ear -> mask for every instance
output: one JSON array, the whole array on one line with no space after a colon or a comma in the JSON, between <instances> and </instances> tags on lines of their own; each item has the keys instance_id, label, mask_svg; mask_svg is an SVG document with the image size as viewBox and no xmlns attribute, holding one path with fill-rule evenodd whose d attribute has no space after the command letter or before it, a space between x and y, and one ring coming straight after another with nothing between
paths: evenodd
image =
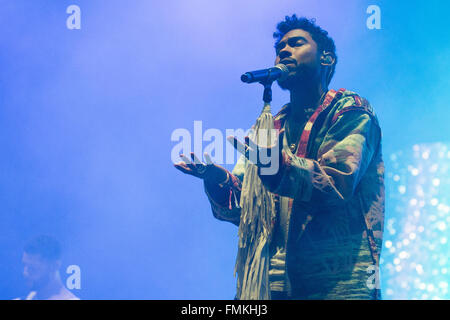
<instances>
[{"instance_id":1,"label":"ear","mask_svg":"<svg viewBox=\"0 0 450 320\"><path fill-rule=\"evenodd\" d=\"M327 52L325 50L320 58L321 65L326 66L331 66L336 63L335 62L336 60L334 56L331 52Z\"/></svg>"}]
</instances>

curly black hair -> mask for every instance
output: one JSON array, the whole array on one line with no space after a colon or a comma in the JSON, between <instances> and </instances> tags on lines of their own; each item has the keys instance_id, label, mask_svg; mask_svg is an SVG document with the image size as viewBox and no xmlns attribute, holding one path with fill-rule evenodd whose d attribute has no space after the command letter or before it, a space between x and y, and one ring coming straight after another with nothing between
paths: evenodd
<instances>
[{"instance_id":1,"label":"curly black hair","mask_svg":"<svg viewBox=\"0 0 450 320\"><path fill-rule=\"evenodd\" d=\"M324 51L331 53L335 57L335 62L332 67L331 73L328 79L328 85L331 80L334 74L337 61L336 49L334 41L328 34L328 32L322 29L322 28L315 24L315 19L308 19L304 17L298 18L295 13L290 17L286 15L285 20L278 23L276 32L274 32L273 36L275 40L275 48L284 36L288 32L295 29L300 29L308 32L316 43L318 47L318 52L322 53Z\"/></svg>"}]
</instances>

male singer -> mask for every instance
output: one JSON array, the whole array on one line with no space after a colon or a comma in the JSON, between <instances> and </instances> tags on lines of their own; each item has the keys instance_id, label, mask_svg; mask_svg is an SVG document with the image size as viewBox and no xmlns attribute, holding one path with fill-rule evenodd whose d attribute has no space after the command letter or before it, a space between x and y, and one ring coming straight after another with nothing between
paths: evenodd
<instances>
[{"instance_id":1,"label":"male singer","mask_svg":"<svg viewBox=\"0 0 450 320\"><path fill-rule=\"evenodd\" d=\"M26 297L19 298L15 300L79 300L79 298L66 288L62 282L59 270L61 266L61 248L59 243L55 238L48 236L42 235L33 239L25 246L22 261L24 266L23 275L27 284L31 290Z\"/></svg>"},{"instance_id":2,"label":"male singer","mask_svg":"<svg viewBox=\"0 0 450 320\"><path fill-rule=\"evenodd\" d=\"M237 299L379 299L378 270L384 218L384 168L381 145L381 130L376 116L368 101L355 93L344 89L329 91L328 86L334 74L337 59L334 41L313 21L293 15L278 24L274 34L276 54L275 64L285 64L289 71L288 78L278 81L279 87L290 92L290 101L275 117L275 126L279 131L278 140L270 150L272 154L279 152L279 169L276 174L259 176L262 183L275 200L274 219L266 222L262 216L253 223L271 226L270 250L243 258L238 256L237 266L241 266L241 274L249 270L254 270L244 278L238 279ZM181 171L202 179L215 217L239 226L251 216L251 212L241 212L246 200L241 201L245 167L253 158L249 158L249 151L254 153L267 152L266 148L247 138L243 144L232 136L231 141L243 154L232 172L209 162L203 163L192 153L190 159L181 154L183 161L174 166ZM259 232L251 226L243 232ZM258 167L263 165L255 160ZM256 236L267 236L262 233Z\"/></svg>"}]
</instances>

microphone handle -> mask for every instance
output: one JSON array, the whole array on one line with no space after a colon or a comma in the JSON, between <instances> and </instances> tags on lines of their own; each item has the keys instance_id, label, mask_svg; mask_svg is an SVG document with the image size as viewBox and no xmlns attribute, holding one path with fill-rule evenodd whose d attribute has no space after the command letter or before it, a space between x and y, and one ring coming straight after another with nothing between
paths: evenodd
<instances>
[{"instance_id":1,"label":"microphone handle","mask_svg":"<svg viewBox=\"0 0 450 320\"><path fill-rule=\"evenodd\" d=\"M273 81L281 77L285 74L287 74L287 68L283 65L278 65L276 66L271 68L259 70L248 72L242 75L241 77L241 81L248 83L258 82Z\"/></svg>"}]
</instances>

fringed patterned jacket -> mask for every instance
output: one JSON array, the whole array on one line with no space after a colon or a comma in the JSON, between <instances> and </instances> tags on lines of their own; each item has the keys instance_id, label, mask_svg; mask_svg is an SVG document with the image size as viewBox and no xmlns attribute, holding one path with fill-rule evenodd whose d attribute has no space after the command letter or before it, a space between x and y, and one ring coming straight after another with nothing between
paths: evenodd
<instances>
[{"instance_id":1,"label":"fringed patterned jacket","mask_svg":"<svg viewBox=\"0 0 450 320\"><path fill-rule=\"evenodd\" d=\"M345 89L329 90L322 104L307 118L295 155L284 142L283 159L276 179L260 178L267 189L275 195L276 203L287 203L285 255L285 269L288 281L287 287L289 296L294 299L380 299L378 276L384 217L384 169L381 146L381 130L376 116L368 101ZM245 158L241 157L230 175L232 179L224 186L204 185L211 205L213 214L217 219L240 225L240 194L244 171ZM282 129L289 110L289 103L275 116L275 128Z\"/></svg>"}]
</instances>

